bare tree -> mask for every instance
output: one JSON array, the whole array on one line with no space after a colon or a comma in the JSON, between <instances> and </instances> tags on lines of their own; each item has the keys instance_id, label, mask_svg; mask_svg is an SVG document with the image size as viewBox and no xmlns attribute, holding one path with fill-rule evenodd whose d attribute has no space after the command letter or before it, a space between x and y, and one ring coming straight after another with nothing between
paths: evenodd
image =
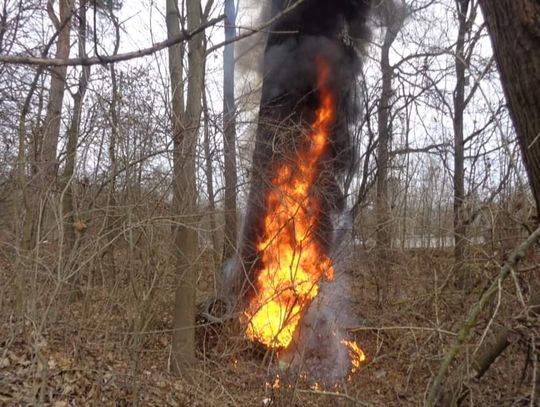
<instances>
[{"instance_id":1,"label":"bare tree","mask_svg":"<svg viewBox=\"0 0 540 407\"><path fill-rule=\"evenodd\" d=\"M46 115L43 123L33 142L35 164L34 169L35 173L30 184L33 198L30 212L25 220L29 225L24 229L31 232L31 238L25 240L33 242L35 229L38 222L41 223L44 206L47 200L47 195L53 187L58 172L57 150L60 133L61 119L65 89L65 85L67 70L66 66L52 68L52 71ZM56 45L55 58L68 58L70 51L71 18L74 11L74 0L59 0L59 16L57 16L53 8L53 1L48 1L47 10L58 35Z\"/></svg>"},{"instance_id":2,"label":"bare tree","mask_svg":"<svg viewBox=\"0 0 540 407\"><path fill-rule=\"evenodd\" d=\"M78 82L77 90L73 97L74 101L72 117L67 133L66 162L64 170L61 179L60 186L62 189L62 213L63 217L62 232L63 230L65 261L67 266L66 270L71 271L70 263L74 262L76 257L75 246L77 236L76 232L83 232L86 225L78 221L74 212L73 191L73 180L75 173L76 165L77 149L79 138L81 117L84 98L87 90L90 73L90 67L82 67ZM86 55L86 24L87 0L80 0L78 12L78 27L77 31L79 55L83 59ZM71 281L77 281L74 278L70 278Z\"/></svg>"},{"instance_id":3,"label":"bare tree","mask_svg":"<svg viewBox=\"0 0 540 407\"><path fill-rule=\"evenodd\" d=\"M225 190L225 199L224 203L225 219L223 249L223 262L234 256L236 251L237 231L237 223L236 200L237 190L236 155L236 116L234 85L234 69L235 65L234 54L234 43L226 43L223 55L224 60L223 69L224 80L223 85L223 118L224 140L224 168ZM234 0L225 0L225 41L231 41L235 35L235 26L236 14Z\"/></svg>"},{"instance_id":4,"label":"bare tree","mask_svg":"<svg viewBox=\"0 0 540 407\"><path fill-rule=\"evenodd\" d=\"M197 214L197 201L195 155L200 119L205 57L202 34L197 34L188 41L187 98L185 107L183 100L183 45L179 44L169 48L169 68L171 80L174 153L174 202L173 206L178 218L178 223L175 229L175 251L178 282L175 296L172 351L172 370L178 373L187 373L195 361L195 315L196 265L198 250L198 239L196 230ZM167 28L169 39L180 35L180 22L182 17L176 0L167 0ZM187 28L190 32L202 24L202 13L200 1L190 0L186 4Z\"/></svg>"},{"instance_id":5,"label":"bare tree","mask_svg":"<svg viewBox=\"0 0 540 407\"><path fill-rule=\"evenodd\" d=\"M381 17L385 28L385 32L381 49L381 57L382 87L378 103L379 103L377 116L379 133L377 149L377 173L376 216L377 220L376 241L379 253L379 258L386 268L389 268L388 262L389 250L391 246L391 228L392 218L389 191L389 178L390 156L389 152L392 135L392 122L391 115L393 90L392 83L394 75L394 68L390 63L390 51L395 40L404 23L406 14L404 3L399 3L392 0L387 0L382 3ZM383 302L387 293L383 292Z\"/></svg>"},{"instance_id":6,"label":"bare tree","mask_svg":"<svg viewBox=\"0 0 540 407\"><path fill-rule=\"evenodd\" d=\"M208 198L209 219L211 234L213 252L212 253L214 262L215 272L220 268L221 259L218 235L217 233L216 208L213 173L213 162L215 154L215 148L213 149L211 145L210 132L210 114L207 102L206 90L203 94L204 136L203 140L204 162L204 169L206 181L206 187ZM214 281L218 281L217 277Z\"/></svg>"},{"instance_id":7,"label":"bare tree","mask_svg":"<svg viewBox=\"0 0 540 407\"><path fill-rule=\"evenodd\" d=\"M470 3L470 0L460 0L456 2L458 21L458 34L455 59L456 73L456 83L454 91L454 115L453 119L454 135L454 242L454 256L456 267L460 276L461 286L465 288L469 285L468 276L464 274L464 262L466 238L466 227L464 221L463 211L465 195L464 142L464 131L463 126L465 103L465 83L466 63L464 53L466 32L468 24L467 19L467 15Z\"/></svg>"}]
</instances>

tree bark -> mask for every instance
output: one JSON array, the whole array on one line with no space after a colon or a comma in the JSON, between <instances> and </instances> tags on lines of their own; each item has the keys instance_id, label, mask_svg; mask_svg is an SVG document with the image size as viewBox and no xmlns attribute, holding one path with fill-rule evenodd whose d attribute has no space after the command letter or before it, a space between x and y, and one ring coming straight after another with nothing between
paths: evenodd
<instances>
[{"instance_id":1,"label":"tree bark","mask_svg":"<svg viewBox=\"0 0 540 407\"><path fill-rule=\"evenodd\" d=\"M32 247L33 243L32 234L34 223L34 217L33 210L36 205L37 199L30 190L32 179L29 179L27 175L29 163L33 161L29 159L30 149L27 140L28 137L26 123L28 115L30 111L33 98L38 88L38 84L46 67L40 65L36 70L23 104L19 118L18 125L17 180L17 186L21 195L21 201L16 210L16 227L17 241L20 252L16 259L17 289L20 295L17 295L17 303L16 310L22 314L25 296L23 294L25 286L23 276L26 266L25 262ZM56 41L59 32L56 32L42 50L41 56L45 58ZM38 117L41 117L41 102L38 109ZM61 23L62 28L70 21L66 20Z\"/></svg>"},{"instance_id":2,"label":"tree bark","mask_svg":"<svg viewBox=\"0 0 540 407\"><path fill-rule=\"evenodd\" d=\"M174 150L174 207L179 220L175 233L175 252L178 281L175 296L172 349L172 371L178 374L188 375L195 362L195 317L196 271L195 267L198 251L198 238L196 229L197 215L197 203L195 153L201 112L201 100L203 84L205 56L203 42L203 34L197 34L188 42L188 71L187 76L188 84L186 110L183 109L182 62L183 50L181 44L169 48L169 67L171 79ZM180 34L179 22L180 14L176 0L167 0L167 27L169 39ZM187 29L191 31L200 26L202 19L201 4L196 0L188 0L186 4L187 10Z\"/></svg>"},{"instance_id":3,"label":"tree bark","mask_svg":"<svg viewBox=\"0 0 540 407\"><path fill-rule=\"evenodd\" d=\"M392 219L388 182L390 161L389 149L392 136L391 109L391 99L393 94L392 83L394 71L389 59L390 50L403 24L403 11L394 1L386 1L383 5L384 9L383 16L385 20L386 30L381 50L382 87L378 109L378 129L379 135L377 148L376 213L376 247L379 260L387 272L382 283L382 296L380 300L384 302L387 296L389 277L391 270L389 263L389 251L391 247Z\"/></svg>"},{"instance_id":4,"label":"tree bark","mask_svg":"<svg viewBox=\"0 0 540 407\"><path fill-rule=\"evenodd\" d=\"M479 0L487 24L500 74L502 86L508 103L512 119L515 126L527 173L536 203L538 220L540 220L540 2L536 0Z\"/></svg>"},{"instance_id":5,"label":"tree bark","mask_svg":"<svg viewBox=\"0 0 540 407\"><path fill-rule=\"evenodd\" d=\"M82 232L83 223L78 223L79 227L76 228L76 218L74 213L73 192L73 187L72 183L75 172L76 163L77 147L79 138L81 117L83 101L87 90L90 71L90 66L82 68L79 79L78 88L73 98L74 102L73 113L70 125L67 134L68 138L66 150L66 163L61 181L62 193L63 235L64 240L63 245L65 264L65 269L68 273L72 272L76 256L77 257L74 249L76 244L77 232ZM80 0L79 5L79 13L78 40L79 56L83 58L86 56L86 18L87 0ZM76 282L77 278L70 278L70 282Z\"/></svg>"},{"instance_id":6,"label":"tree bark","mask_svg":"<svg viewBox=\"0 0 540 407\"><path fill-rule=\"evenodd\" d=\"M465 179L464 158L464 121L465 99L465 72L466 68L465 55L465 37L467 30L467 16L470 0L460 0L456 2L458 18L458 38L457 38L455 59L456 81L453 100L454 110L453 124L454 136L454 168L453 181L454 191L453 214L454 236L454 261L456 277L456 282L458 287L465 290L470 286L470 277L468 269L464 264L466 244L466 226L464 220Z\"/></svg>"},{"instance_id":7,"label":"tree bark","mask_svg":"<svg viewBox=\"0 0 540 407\"><path fill-rule=\"evenodd\" d=\"M216 284L220 279L217 270L219 269L221 260L219 250L220 246L217 232L216 211L214 186L213 181L213 156L210 144L209 114L205 90L203 92L204 130L204 136L203 143L205 162L205 175L207 183L208 203L210 213L209 214L209 218L213 251L213 256L215 271L215 278ZM220 288L216 289L216 293Z\"/></svg>"},{"instance_id":8,"label":"tree bark","mask_svg":"<svg viewBox=\"0 0 540 407\"><path fill-rule=\"evenodd\" d=\"M234 43L227 43L224 48L223 59L224 57L223 112L224 140L224 163L225 193L225 219L223 249L223 255L222 260L224 262L236 255L237 229L237 213L236 190L237 184L236 161L236 123L235 118L236 110L235 105L234 82L234 69L235 65L234 56ZM225 41L233 40L235 33L235 27L236 13L234 4L234 0L225 0Z\"/></svg>"},{"instance_id":9,"label":"tree bark","mask_svg":"<svg viewBox=\"0 0 540 407\"><path fill-rule=\"evenodd\" d=\"M393 71L389 61L389 51L397 33L393 33L389 27L386 32L384 42L382 46L381 54L382 89L379 101L378 118L378 123L379 135L377 149L377 182L376 205L377 228L376 233L376 243L382 254L389 250L391 243L390 225L391 217L388 186L389 150L389 145L391 137L391 126L389 122L390 112L390 101L392 94L392 81Z\"/></svg>"},{"instance_id":10,"label":"tree bark","mask_svg":"<svg viewBox=\"0 0 540 407\"><path fill-rule=\"evenodd\" d=\"M32 203L32 214L26 219L31 223L27 229L32 230L30 241L34 241L34 234L37 222L41 222L41 217L48 195L54 184L58 172L57 151L59 136L67 70L66 66L51 68L52 73L46 115L38 138L34 140L35 162L34 170L35 174L30 184L33 196ZM51 8L48 9L49 15L58 33L55 58L69 58L70 49L71 16L73 12L74 0L59 0L59 19Z\"/></svg>"},{"instance_id":11,"label":"tree bark","mask_svg":"<svg viewBox=\"0 0 540 407\"><path fill-rule=\"evenodd\" d=\"M113 230L118 220L117 211L117 175L118 169L117 146L121 131L121 124L118 113L119 108L118 104L121 98L121 90L118 83L117 72L115 64L110 64L109 68L111 83L111 98L107 117L111 130L110 136L107 147L108 152L110 180L107 190L107 194L104 217L102 225L103 231L110 236L115 235ZM115 245L111 244L107 246L102 255L102 259L107 259L106 269L108 276L112 276L112 281L116 280L118 276L116 269L115 254L114 256ZM120 43L120 24L115 14L110 10L110 20L114 26L115 34L113 56L118 54Z\"/></svg>"}]
</instances>

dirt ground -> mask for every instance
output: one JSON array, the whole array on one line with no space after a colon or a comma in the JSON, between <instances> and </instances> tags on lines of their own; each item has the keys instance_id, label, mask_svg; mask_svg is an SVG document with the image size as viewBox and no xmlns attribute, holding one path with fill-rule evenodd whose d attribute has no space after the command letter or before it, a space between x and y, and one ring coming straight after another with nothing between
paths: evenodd
<instances>
[{"instance_id":1,"label":"dirt ground","mask_svg":"<svg viewBox=\"0 0 540 407\"><path fill-rule=\"evenodd\" d=\"M191 378L178 378L169 373L174 278L171 264L162 261L158 280L139 275L134 284L118 265L117 275L111 276L97 268L85 270L83 295L67 300L45 271L52 273L44 264L25 280L29 285L17 288L14 276L15 259L8 249L1 251L0 273L0 400L2 406L44 405L49 406L422 406L434 376L468 312L497 273L501 259L481 248L469 254L469 264L475 280L474 290L466 294L454 288L452 281L453 264L450 252L428 250L393 253L391 263L382 266L371 252L358 250L352 275L352 293L355 309L363 323L351 329L367 356L367 361L349 382L337 387L325 388L301 381L291 386L272 387L273 369L269 364L271 358L242 336L235 321L214 325L200 318L197 330L198 363ZM540 256L537 252L526 259L500 289L497 301L481 314L471 342L461 350L443 386L444 398L439 405L488 406L528 406L537 389L533 385L539 376L531 345L536 343L537 321L522 318L526 310L522 305L538 287ZM480 380L472 377L471 368L479 343L489 344L500 325L511 328L510 345ZM199 302L212 296L213 283L211 261L204 258L199 281ZM27 299L24 317L17 310L21 294ZM122 256L118 254L118 264L122 264Z\"/></svg>"}]
</instances>

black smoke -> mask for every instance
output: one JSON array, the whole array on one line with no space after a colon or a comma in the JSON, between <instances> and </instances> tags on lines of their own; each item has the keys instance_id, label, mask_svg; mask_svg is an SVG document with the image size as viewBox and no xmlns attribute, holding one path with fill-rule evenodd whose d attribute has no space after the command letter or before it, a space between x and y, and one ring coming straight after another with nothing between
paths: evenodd
<instances>
[{"instance_id":1,"label":"black smoke","mask_svg":"<svg viewBox=\"0 0 540 407\"><path fill-rule=\"evenodd\" d=\"M339 180L344 171L352 165L354 150L349 132L349 125L357 114L358 99L356 81L361 65L361 49L369 34L367 21L372 0L304 0L294 8L295 1L285 0L272 0L272 17L279 16L269 30L264 56L264 76L255 146L253 154L250 191L241 234L239 263L232 267L232 275L225 277L225 286L230 298L240 299L240 307L247 302L253 293L255 277L258 269L258 252L255 245L260 239L265 211L265 196L270 186L270 181L278 164L293 157L303 130L313 119L319 101L316 58L323 58L329 66L330 72L329 85L336 100L337 117L331 131L331 145L321 165L315 192L320 196L322 203L322 216L316 232L320 243L329 253L331 249L333 229L332 218L340 214L344 207L344 198L339 185ZM293 7L291 11L283 13L285 9Z\"/></svg>"}]
</instances>

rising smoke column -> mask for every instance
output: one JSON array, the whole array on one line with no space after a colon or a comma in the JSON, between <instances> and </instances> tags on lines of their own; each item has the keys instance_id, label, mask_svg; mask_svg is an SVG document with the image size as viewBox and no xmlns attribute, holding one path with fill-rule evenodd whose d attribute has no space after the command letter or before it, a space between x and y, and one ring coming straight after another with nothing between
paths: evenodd
<instances>
[{"instance_id":1,"label":"rising smoke column","mask_svg":"<svg viewBox=\"0 0 540 407\"><path fill-rule=\"evenodd\" d=\"M322 197L321 217L316 233L321 244L328 253L331 249L333 226L330 217L343 211L344 201L337 179L351 164L353 151L348 126L357 112L357 103L355 81L361 65L357 50L368 36L367 21L371 0L304 0L301 4L280 17L270 28L264 56L264 78L255 147L253 154L250 192L241 235L240 249L241 265L235 268L233 276L225 280L230 296L240 299L241 306L247 302L253 293L254 283L260 260L257 243L260 239L264 225L265 201L276 167L297 149L302 126L313 122L319 100L317 92L317 58L323 59L329 67L328 86L335 96L335 108L337 113L331 130L330 147L324 156L324 168L318 179L318 192ZM272 0L272 16L277 16L294 2L286 0Z\"/></svg>"}]
</instances>

